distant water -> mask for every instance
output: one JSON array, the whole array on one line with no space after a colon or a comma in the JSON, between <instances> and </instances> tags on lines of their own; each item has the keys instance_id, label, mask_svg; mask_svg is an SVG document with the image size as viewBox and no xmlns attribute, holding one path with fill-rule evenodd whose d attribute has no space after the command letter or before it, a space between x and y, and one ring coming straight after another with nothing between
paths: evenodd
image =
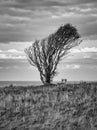
<instances>
[{"instance_id":1,"label":"distant water","mask_svg":"<svg viewBox=\"0 0 97 130\"><path fill-rule=\"evenodd\" d=\"M42 85L42 82L38 81L0 81L0 87L6 87L10 85L19 86L33 86ZM81 81L68 81L68 83L73 84L83 82ZM97 81L84 81L88 83L90 82L93 83L94 82L95 83L96 82L97 84ZM60 83L60 81L55 81L52 83Z\"/></svg>"},{"instance_id":2,"label":"distant water","mask_svg":"<svg viewBox=\"0 0 97 130\"><path fill-rule=\"evenodd\" d=\"M8 86L12 84L15 86L32 86L30 85L34 86L41 85L43 84L39 81L0 81L0 87L4 87Z\"/></svg>"}]
</instances>

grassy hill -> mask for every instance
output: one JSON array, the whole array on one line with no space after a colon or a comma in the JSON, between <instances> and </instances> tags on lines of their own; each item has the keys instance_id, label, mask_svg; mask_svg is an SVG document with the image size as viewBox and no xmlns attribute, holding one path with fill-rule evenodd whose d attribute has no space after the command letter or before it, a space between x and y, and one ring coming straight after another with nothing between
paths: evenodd
<instances>
[{"instance_id":1,"label":"grassy hill","mask_svg":"<svg viewBox=\"0 0 97 130\"><path fill-rule=\"evenodd\" d=\"M81 82L83 83L67 84L60 84L44 86L36 86L38 87L30 86L26 87L16 86L11 86L3 88L0 88L0 130L97 130L97 83L89 83Z\"/></svg>"}]
</instances>

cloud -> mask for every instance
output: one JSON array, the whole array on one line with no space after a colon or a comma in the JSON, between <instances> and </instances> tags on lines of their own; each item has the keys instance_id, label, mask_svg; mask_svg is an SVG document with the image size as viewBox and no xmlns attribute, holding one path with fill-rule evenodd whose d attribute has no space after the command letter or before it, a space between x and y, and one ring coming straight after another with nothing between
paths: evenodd
<instances>
[{"instance_id":1,"label":"cloud","mask_svg":"<svg viewBox=\"0 0 97 130\"><path fill-rule=\"evenodd\" d=\"M6 52L11 53L24 53L21 51L19 51L15 49L10 49Z\"/></svg>"},{"instance_id":2,"label":"cloud","mask_svg":"<svg viewBox=\"0 0 97 130\"><path fill-rule=\"evenodd\" d=\"M19 51L15 49L10 49L8 50L2 50L0 53L0 59L26 59L25 53L23 51Z\"/></svg>"},{"instance_id":3,"label":"cloud","mask_svg":"<svg viewBox=\"0 0 97 130\"><path fill-rule=\"evenodd\" d=\"M4 68L0 66L0 69L2 69Z\"/></svg>"},{"instance_id":4,"label":"cloud","mask_svg":"<svg viewBox=\"0 0 97 130\"><path fill-rule=\"evenodd\" d=\"M89 61L92 61L93 63L92 59L95 59L96 61L97 57L96 59L97 55L97 47L96 46L94 47L83 47L85 48L78 47L71 50L70 49L70 54L69 52L68 57L65 58L65 61L70 62L76 61L80 62L80 60L82 60L86 59L84 60L89 59ZM91 44L91 46L92 46L92 45ZM87 61L86 60L86 62L87 62Z\"/></svg>"},{"instance_id":5,"label":"cloud","mask_svg":"<svg viewBox=\"0 0 97 130\"><path fill-rule=\"evenodd\" d=\"M2 20L9 21L19 21L20 22L27 21L27 22L31 20L29 17L25 17L21 16L23 17L10 15L8 14L3 14L5 15L0 15L0 18L1 16Z\"/></svg>"},{"instance_id":6,"label":"cloud","mask_svg":"<svg viewBox=\"0 0 97 130\"><path fill-rule=\"evenodd\" d=\"M14 49L9 49L7 50L0 50L0 53L8 53L11 54L9 53L13 54L11 53L15 54L13 53L17 54L19 53L23 54L25 52Z\"/></svg>"},{"instance_id":7,"label":"cloud","mask_svg":"<svg viewBox=\"0 0 97 130\"><path fill-rule=\"evenodd\" d=\"M5 52L14 53L24 53L24 49L32 45L33 41L29 42L25 41L26 42L12 42L4 43L0 43L0 52L4 52L5 54Z\"/></svg>"},{"instance_id":8,"label":"cloud","mask_svg":"<svg viewBox=\"0 0 97 130\"><path fill-rule=\"evenodd\" d=\"M18 55L6 54L0 54L0 59L26 59L26 56L22 55Z\"/></svg>"},{"instance_id":9,"label":"cloud","mask_svg":"<svg viewBox=\"0 0 97 130\"><path fill-rule=\"evenodd\" d=\"M21 69L20 66L16 65L5 66L4 64L4 66L0 66L0 69L4 70L7 69Z\"/></svg>"},{"instance_id":10,"label":"cloud","mask_svg":"<svg viewBox=\"0 0 97 130\"><path fill-rule=\"evenodd\" d=\"M58 69L61 70L67 69L68 70L73 70L80 69L81 65L80 64L72 63L66 64L68 63L64 62L58 66Z\"/></svg>"},{"instance_id":11,"label":"cloud","mask_svg":"<svg viewBox=\"0 0 97 130\"><path fill-rule=\"evenodd\" d=\"M52 15L51 17L54 19L65 17L72 17L76 15L74 12L69 12L65 13L61 13L57 15Z\"/></svg>"},{"instance_id":12,"label":"cloud","mask_svg":"<svg viewBox=\"0 0 97 130\"><path fill-rule=\"evenodd\" d=\"M85 48L77 49L72 49L71 53L93 53L93 52L97 53L97 48L95 47L90 47L92 48L86 47Z\"/></svg>"},{"instance_id":13,"label":"cloud","mask_svg":"<svg viewBox=\"0 0 97 130\"><path fill-rule=\"evenodd\" d=\"M72 65L67 64L67 66L66 64L64 68L67 69L79 69L80 67L80 65L74 64L70 64Z\"/></svg>"},{"instance_id":14,"label":"cloud","mask_svg":"<svg viewBox=\"0 0 97 130\"><path fill-rule=\"evenodd\" d=\"M97 48L96 47L88 48L88 47L81 50L83 52L97 52Z\"/></svg>"},{"instance_id":15,"label":"cloud","mask_svg":"<svg viewBox=\"0 0 97 130\"><path fill-rule=\"evenodd\" d=\"M10 7L9 10L11 11L20 13L25 14L32 13L33 11L29 9L18 8Z\"/></svg>"},{"instance_id":16,"label":"cloud","mask_svg":"<svg viewBox=\"0 0 97 130\"><path fill-rule=\"evenodd\" d=\"M87 0L82 1L78 0L59 0L40 0L42 1L36 0L1 0L0 3L0 40L1 42L20 41L31 41L34 39L39 38L39 39L43 38L47 36L51 33L53 33L53 30L57 29L60 25L65 23L70 22L76 26L77 26L79 30L78 29L79 33L83 36L87 36L94 35L97 33L96 23L97 17L96 1L92 0L93 1ZM94 24L88 24L91 22L95 22L95 26ZM42 30L41 32L39 31Z\"/></svg>"},{"instance_id":17,"label":"cloud","mask_svg":"<svg viewBox=\"0 0 97 130\"><path fill-rule=\"evenodd\" d=\"M2 51L3 50L0 50L0 54Z\"/></svg>"},{"instance_id":18,"label":"cloud","mask_svg":"<svg viewBox=\"0 0 97 130\"><path fill-rule=\"evenodd\" d=\"M80 11L86 13L84 12L89 12L95 9L90 8L87 8L85 9L80 9Z\"/></svg>"}]
</instances>

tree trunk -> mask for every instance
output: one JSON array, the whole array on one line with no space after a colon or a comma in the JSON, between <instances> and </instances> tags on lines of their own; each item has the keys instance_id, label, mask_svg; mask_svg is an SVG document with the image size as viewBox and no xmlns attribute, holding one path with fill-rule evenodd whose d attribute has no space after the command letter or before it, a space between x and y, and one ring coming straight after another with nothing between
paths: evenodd
<instances>
[{"instance_id":1,"label":"tree trunk","mask_svg":"<svg viewBox=\"0 0 97 130\"><path fill-rule=\"evenodd\" d=\"M49 73L47 73L45 78L45 82L46 84L50 84L51 82L51 77Z\"/></svg>"},{"instance_id":2,"label":"tree trunk","mask_svg":"<svg viewBox=\"0 0 97 130\"><path fill-rule=\"evenodd\" d=\"M40 72L40 78L43 84L45 84L45 82L42 74Z\"/></svg>"}]
</instances>

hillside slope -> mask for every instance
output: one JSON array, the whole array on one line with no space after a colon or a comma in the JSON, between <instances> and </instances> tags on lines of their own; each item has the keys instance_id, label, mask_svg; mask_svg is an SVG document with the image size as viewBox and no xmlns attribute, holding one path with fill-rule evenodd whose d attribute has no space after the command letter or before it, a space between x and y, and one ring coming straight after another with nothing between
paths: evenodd
<instances>
[{"instance_id":1,"label":"hillside slope","mask_svg":"<svg viewBox=\"0 0 97 130\"><path fill-rule=\"evenodd\" d=\"M11 86L3 88L0 88L0 130L97 130L97 83L80 83L78 84L60 84L48 86L27 87L23 87L17 86L18 87Z\"/></svg>"}]
</instances>

